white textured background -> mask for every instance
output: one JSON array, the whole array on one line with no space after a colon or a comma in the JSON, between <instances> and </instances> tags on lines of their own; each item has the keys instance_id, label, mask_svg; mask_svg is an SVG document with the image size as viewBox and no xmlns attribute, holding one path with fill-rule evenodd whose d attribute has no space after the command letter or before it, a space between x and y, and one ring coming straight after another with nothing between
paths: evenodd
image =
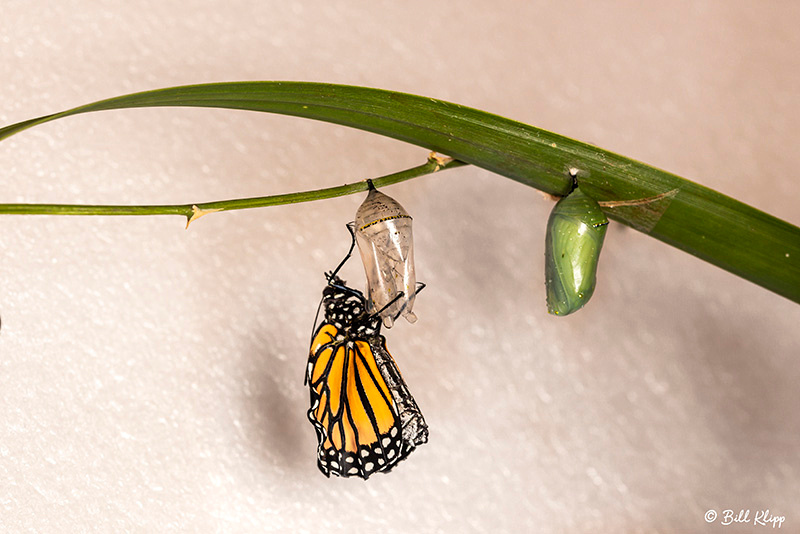
<instances>
[{"instance_id":1,"label":"white textured background","mask_svg":"<svg viewBox=\"0 0 800 534\"><path fill-rule=\"evenodd\" d=\"M391 473L367 481L326 479L315 468L315 435L305 416L309 396L301 381L313 318L325 278L349 244L344 224L352 218L362 195L315 203L209 216L184 231L182 218L68 218L0 216L0 531L7 532L711 532L749 529L705 524L706 509L765 509L786 517L783 530L800 531L800 306L629 229L613 224L607 235L595 297L585 311L564 319L546 315L543 274L544 227L551 205L534 190L478 169L465 168L387 188L414 215L419 278L430 284L416 304L420 322L388 331L389 344L431 427L431 440ZM647 3L409 1L42 1L2 0L0 7L0 122L4 125L127 92L191 83L233 80L309 80L364 85L417 93L481 108L568 135L670 170L800 225L800 164L800 7L796 2L698 1ZM183 203L298 191L374 177L422 163L427 151L357 131L296 118L220 110L160 109L95 113L46 124L0 143L0 202ZM346 276L362 285L360 266L352 261Z\"/></svg>"}]
</instances>

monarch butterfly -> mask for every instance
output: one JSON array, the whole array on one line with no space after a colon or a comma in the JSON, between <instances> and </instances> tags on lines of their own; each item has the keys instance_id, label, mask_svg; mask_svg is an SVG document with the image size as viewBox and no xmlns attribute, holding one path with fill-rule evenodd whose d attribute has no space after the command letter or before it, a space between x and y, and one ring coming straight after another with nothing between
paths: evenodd
<instances>
[{"instance_id":1,"label":"monarch butterfly","mask_svg":"<svg viewBox=\"0 0 800 534\"><path fill-rule=\"evenodd\" d=\"M586 195L577 187L555 205L548 220L545 250L545 272L548 312L555 315L567 315L580 309L588 302L595 288L597 264L608 224L608 220L596 201Z\"/></svg>"},{"instance_id":2,"label":"monarch butterfly","mask_svg":"<svg viewBox=\"0 0 800 534\"><path fill-rule=\"evenodd\" d=\"M324 310L324 319L313 333L305 380L310 390L310 407L307 414L316 431L318 441L317 464L323 474L345 477L355 476L366 479L375 472L387 472L419 445L427 442L428 427L386 347L385 337L380 334L381 322L380 312L368 313L365 296L358 290L349 287L336 274L351 255L355 244L354 235L350 251L335 270L326 274L327 283L320 305Z\"/></svg>"},{"instance_id":3,"label":"monarch butterfly","mask_svg":"<svg viewBox=\"0 0 800 534\"><path fill-rule=\"evenodd\" d=\"M412 231L412 219L405 209L394 199L378 191L373 185L371 180L367 180L369 192L366 198L357 211L355 219L355 235L367 279L367 300L372 312L379 310L386 328L391 328L397 316L403 315L409 322L414 323L417 319L412 310L415 297L416 276L414 266L414 253Z\"/></svg>"}]
</instances>

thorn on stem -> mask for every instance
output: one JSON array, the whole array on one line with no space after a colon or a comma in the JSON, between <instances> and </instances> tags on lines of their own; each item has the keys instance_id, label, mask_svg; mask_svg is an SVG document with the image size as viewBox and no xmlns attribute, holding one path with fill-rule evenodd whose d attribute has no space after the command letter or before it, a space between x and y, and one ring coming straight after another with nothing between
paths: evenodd
<instances>
[{"instance_id":1,"label":"thorn on stem","mask_svg":"<svg viewBox=\"0 0 800 534\"><path fill-rule=\"evenodd\" d=\"M197 219L207 214L215 212L222 211L222 209L209 209L205 210L200 208L196 205L192 205L192 212L191 216L187 217L186 229L188 229L190 224Z\"/></svg>"}]
</instances>

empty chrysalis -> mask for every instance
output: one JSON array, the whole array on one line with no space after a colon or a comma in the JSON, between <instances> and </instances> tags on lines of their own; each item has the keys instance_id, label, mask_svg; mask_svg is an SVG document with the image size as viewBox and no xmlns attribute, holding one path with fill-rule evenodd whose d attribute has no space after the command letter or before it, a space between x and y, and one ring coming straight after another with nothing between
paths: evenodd
<instances>
[{"instance_id":1,"label":"empty chrysalis","mask_svg":"<svg viewBox=\"0 0 800 534\"><path fill-rule=\"evenodd\" d=\"M355 218L355 237L366 273L367 283L367 299L372 313L382 309L381 315L385 327L391 328L396 318L402 315L411 323L417 320L412 310L416 293L416 278L414 266L412 227L412 218L398 202L374 188L371 180L367 180L370 189L367 197L358 209ZM398 298L400 291L403 295Z\"/></svg>"},{"instance_id":2,"label":"empty chrysalis","mask_svg":"<svg viewBox=\"0 0 800 534\"><path fill-rule=\"evenodd\" d=\"M548 312L555 315L567 315L576 311L584 306L592 295L595 287L597 265L608 223L607 219L597 202L586 195L576 187L570 194L558 201L552 211L548 221L546 238L545 265L546 287Z\"/></svg>"}]
</instances>

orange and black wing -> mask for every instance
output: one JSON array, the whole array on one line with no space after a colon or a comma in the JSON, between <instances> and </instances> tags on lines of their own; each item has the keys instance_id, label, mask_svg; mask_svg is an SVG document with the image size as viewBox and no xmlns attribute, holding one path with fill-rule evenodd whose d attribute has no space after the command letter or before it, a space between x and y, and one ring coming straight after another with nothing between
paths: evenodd
<instances>
[{"instance_id":1,"label":"orange and black wing","mask_svg":"<svg viewBox=\"0 0 800 534\"><path fill-rule=\"evenodd\" d=\"M306 378L309 385L311 406L307 414L316 429L318 440L318 467L327 477L332 474L344 477L357 476L365 479L376 472L389 470L415 447L415 443L404 443L400 417L391 391L379 368L374 351L381 346L362 340L337 340L338 330L334 325L324 321L313 337Z\"/></svg>"}]
</instances>

